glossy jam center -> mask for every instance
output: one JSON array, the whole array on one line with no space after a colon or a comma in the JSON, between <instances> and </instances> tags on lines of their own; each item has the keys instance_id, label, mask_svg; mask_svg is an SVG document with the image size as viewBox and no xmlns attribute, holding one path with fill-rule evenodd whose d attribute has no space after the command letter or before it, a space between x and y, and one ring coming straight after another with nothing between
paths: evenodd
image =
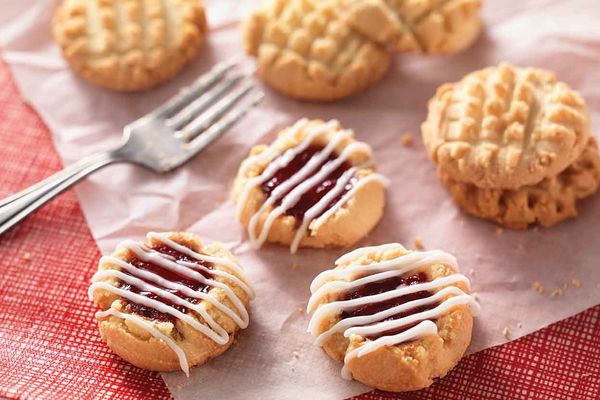
<instances>
[{"instance_id":1,"label":"glossy jam center","mask_svg":"<svg viewBox=\"0 0 600 400\"><path fill-rule=\"evenodd\" d=\"M129 263L140 269L154 273L171 282L180 284L188 287L197 292L207 292L210 287L194 279L189 278L150 262L142 261L136 257ZM120 298L126 303L127 311L149 318L164 321L173 321L174 317L149 307ZM209 268L213 267L211 263L197 260L167 246L159 246L151 248L157 252L166 255L173 260L189 262ZM174 304L168 300L147 291L142 290L134 285L123 283L120 288L161 302L182 312L186 312L186 308L182 306ZM179 291L163 287L153 282L149 283L192 303L196 303L199 299L189 298L184 295ZM211 274L194 267L194 270L210 280Z\"/></svg>"},{"instance_id":2,"label":"glossy jam center","mask_svg":"<svg viewBox=\"0 0 600 400\"><path fill-rule=\"evenodd\" d=\"M316 204L330 191L334 188L338 180L344 172L351 168L350 163L344 162L326 177L312 187L300 197L300 200L292 207L286 210L286 214L302 219L307 211ZM309 160L323 149L323 146L312 145L298 154L285 166L281 168L274 174L272 178L262 184L261 188L268 197L279 186L288 180L304 166ZM334 206L355 184L356 178L354 177L347 183L342 191L330 201L328 205L324 208L324 212ZM313 175L319 172L325 165L338 157L336 153L332 153L318 168L316 168ZM280 200L276 202L276 206L280 204L282 199L285 196L281 196ZM319 214L314 218L319 218Z\"/></svg>"},{"instance_id":3,"label":"glossy jam center","mask_svg":"<svg viewBox=\"0 0 600 400\"><path fill-rule=\"evenodd\" d=\"M350 300L383 293L393 290L403 286L408 286L428 282L427 275L422 272L407 276L395 277L367 284L354 291L347 293L343 300ZM397 297L384 301L372 303L360 306L348 311L344 311L341 316L342 319L354 317L371 315L397 306L412 301L426 298L434 294L429 291L420 291ZM436 307L438 303L432 302L432 303L410 309L392 316L382 321L396 320L414 314L429 310ZM366 337L367 339L374 340L380 337L394 335L405 331L418 324L414 323L391 330L381 332L375 335Z\"/></svg>"}]
</instances>

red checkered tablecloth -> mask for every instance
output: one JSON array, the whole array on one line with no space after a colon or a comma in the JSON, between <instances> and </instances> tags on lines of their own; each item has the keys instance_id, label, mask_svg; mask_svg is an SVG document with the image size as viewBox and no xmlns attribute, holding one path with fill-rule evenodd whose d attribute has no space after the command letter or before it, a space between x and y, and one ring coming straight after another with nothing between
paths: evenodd
<instances>
[{"instance_id":1,"label":"red checkered tablecloth","mask_svg":"<svg viewBox=\"0 0 600 400\"><path fill-rule=\"evenodd\" d=\"M170 395L159 375L133 367L112 354L99 337L93 317L94 308L86 296L88 282L95 269L99 254L73 192L67 192L46 206L8 234L0 238L0 398L91 399L136 399L140 398L169 399ZM600 305L514 342L466 357L453 372L427 390L401 395L373 392L357 397L361 400L398 399L600 399ZM61 168L61 162L52 144L49 132L35 112L21 101L6 64L0 63L0 197L4 197L35 182Z\"/></svg>"}]
</instances>

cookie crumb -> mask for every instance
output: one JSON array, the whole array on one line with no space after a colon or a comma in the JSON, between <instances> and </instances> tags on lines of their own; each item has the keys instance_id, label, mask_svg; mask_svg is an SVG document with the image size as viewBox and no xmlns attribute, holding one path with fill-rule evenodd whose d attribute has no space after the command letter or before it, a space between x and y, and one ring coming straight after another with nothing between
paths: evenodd
<instances>
[{"instance_id":1,"label":"cookie crumb","mask_svg":"<svg viewBox=\"0 0 600 400\"><path fill-rule=\"evenodd\" d=\"M297 313L298 312L302 314L304 313L304 309L300 307L298 307L297 309Z\"/></svg>"},{"instance_id":2,"label":"cookie crumb","mask_svg":"<svg viewBox=\"0 0 600 400\"><path fill-rule=\"evenodd\" d=\"M522 324L523 323L519 322L518 321L517 326L520 330L522 328Z\"/></svg>"},{"instance_id":3,"label":"cookie crumb","mask_svg":"<svg viewBox=\"0 0 600 400\"><path fill-rule=\"evenodd\" d=\"M31 260L32 256L30 252L25 252L22 257L23 259L23 260L27 261Z\"/></svg>"},{"instance_id":4,"label":"cookie crumb","mask_svg":"<svg viewBox=\"0 0 600 400\"><path fill-rule=\"evenodd\" d=\"M511 338L510 337L510 332L508 328L509 327L505 327L502 332L502 335L507 339Z\"/></svg>"},{"instance_id":5,"label":"cookie crumb","mask_svg":"<svg viewBox=\"0 0 600 400\"><path fill-rule=\"evenodd\" d=\"M475 275L475 271L474 269L470 269L469 271L469 275L470 275L474 277Z\"/></svg>"},{"instance_id":6,"label":"cookie crumb","mask_svg":"<svg viewBox=\"0 0 600 400\"><path fill-rule=\"evenodd\" d=\"M544 287L537 281L532 284L532 288L540 294L543 294L544 292Z\"/></svg>"},{"instance_id":7,"label":"cookie crumb","mask_svg":"<svg viewBox=\"0 0 600 400\"><path fill-rule=\"evenodd\" d=\"M296 263L293 263L291 267L294 271L299 269L300 267L300 265Z\"/></svg>"},{"instance_id":8,"label":"cookie crumb","mask_svg":"<svg viewBox=\"0 0 600 400\"><path fill-rule=\"evenodd\" d=\"M553 290L551 294L551 297L557 297L561 296L563 292L562 289L558 288L557 288Z\"/></svg>"},{"instance_id":9,"label":"cookie crumb","mask_svg":"<svg viewBox=\"0 0 600 400\"><path fill-rule=\"evenodd\" d=\"M414 143L414 139L413 135L409 132L403 134L401 139L403 147L412 147L412 146Z\"/></svg>"},{"instance_id":10,"label":"cookie crumb","mask_svg":"<svg viewBox=\"0 0 600 400\"><path fill-rule=\"evenodd\" d=\"M581 378L586 378L593 375L591 374L593 373L583 373L585 374L581 374L580 377Z\"/></svg>"},{"instance_id":11,"label":"cookie crumb","mask_svg":"<svg viewBox=\"0 0 600 400\"><path fill-rule=\"evenodd\" d=\"M424 246L422 240L419 238L415 238L413 242L415 249L419 250L423 250L424 248Z\"/></svg>"},{"instance_id":12,"label":"cookie crumb","mask_svg":"<svg viewBox=\"0 0 600 400\"><path fill-rule=\"evenodd\" d=\"M495 230L496 237L497 236L501 236L504 232L504 230L502 228L498 227Z\"/></svg>"},{"instance_id":13,"label":"cookie crumb","mask_svg":"<svg viewBox=\"0 0 600 400\"><path fill-rule=\"evenodd\" d=\"M575 288L580 288L581 286L581 280L579 278L575 277L573 279L572 277L571 285Z\"/></svg>"},{"instance_id":14,"label":"cookie crumb","mask_svg":"<svg viewBox=\"0 0 600 400\"><path fill-rule=\"evenodd\" d=\"M479 302L479 297L478 292L472 292L471 295L475 300Z\"/></svg>"},{"instance_id":15,"label":"cookie crumb","mask_svg":"<svg viewBox=\"0 0 600 400\"><path fill-rule=\"evenodd\" d=\"M293 355L294 358L298 359L300 356L300 352L298 351L293 351L292 355Z\"/></svg>"},{"instance_id":16,"label":"cookie crumb","mask_svg":"<svg viewBox=\"0 0 600 400\"><path fill-rule=\"evenodd\" d=\"M523 251L524 249L524 245L520 243L516 245L516 247L518 251Z\"/></svg>"}]
</instances>

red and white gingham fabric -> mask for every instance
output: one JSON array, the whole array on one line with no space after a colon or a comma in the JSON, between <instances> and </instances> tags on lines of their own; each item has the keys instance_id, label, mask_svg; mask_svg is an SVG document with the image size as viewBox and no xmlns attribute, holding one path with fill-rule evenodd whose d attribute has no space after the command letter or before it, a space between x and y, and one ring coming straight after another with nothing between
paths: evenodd
<instances>
[{"instance_id":1,"label":"red and white gingham fabric","mask_svg":"<svg viewBox=\"0 0 600 400\"><path fill-rule=\"evenodd\" d=\"M169 399L170 395L159 375L133 367L112 354L100 338L93 317L94 308L87 298L88 283L100 255L87 226L74 194L70 192L62 195L5 236L0 238L0 398L91 399L136 399L140 398ZM600 305L512 343L478 353L464 359L452 373L426 390L402 395L394 395L375 391L355 398L362 400L397 399L600 399ZM6 65L0 62L0 199L43 178L62 166L52 145L49 132L34 112L20 100Z\"/></svg>"}]
</instances>

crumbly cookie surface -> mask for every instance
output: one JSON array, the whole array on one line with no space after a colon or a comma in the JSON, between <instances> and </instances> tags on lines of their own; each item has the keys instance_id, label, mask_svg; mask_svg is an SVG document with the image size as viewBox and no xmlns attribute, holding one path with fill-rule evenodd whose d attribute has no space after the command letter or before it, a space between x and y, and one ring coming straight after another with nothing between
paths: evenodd
<instances>
[{"instance_id":1,"label":"crumbly cookie surface","mask_svg":"<svg viewBox=\"0 0 600 400\"><path fill-rule=\"evenodd\" d=\"M185 65L195 58L206 33L206 22L203 2L195 0L64 0L56 11L53 23L54 36L71 68L78 74L92 83L105 88L118 91L132 91L149 89L170 79Z\"/></svg>"},{"instance_id":2,"label":"crumbly cookie surface","mask_svg":"<svg viewBox=\"0 0 600 400\"><path fill-rule=\"evenodd\" d=\"M215 300L211 302L204 300L194 303L213 321L207 321L198 311L183 311L187 317L207 327L216 327L210 323L219 325L228 339L221 345L180 318L166 319L155 317L150 314L138 314L138 308L132 308L132 303L105 287L91 287L90 295L105 315L97 316L99 328L102 337L113 351L128 362L143 369L158 371L175 371L181 369L187 372L187 368L202 364L226 351L233 343L240 326L238 322L224 312L225 307L233 311L242 319L247 312L240 314L239 305L247 310L253 292L249 288L247 279L240 272L239 266L229 251L216 242L205 247L195 235L181 232L162 234L174 242L198 253L212 257L212 271L216 271L212 279L218 283L211 285L207 293ZM115 251L112 256L101 259L98 274L113 270L123 273L131 274L121 266L118 262L131 263L136 257L136 253L130 248L123 246ZM116 288L123 288L125 283L118 278L108 275L95 278L94 283L106 284ZM158 283L137 270L133 276L143 278L146 282L178 296L183 296L180 292ZM148 239L141 244L142 248L154 248L165 244L149 235ZM174 352L174 348L181 348L183 360ZM181 279L182 275L172 275L172 279ZM149 294L150 299L165 299ZM167 341L171 341L174 347L168 345Z\"/></svg>"},{"instance_id":3,"label":"crumbly cookie surface","mask_svg":"<svg viewBox=\"0 0 600 400\"><path fill-rule=\"evenodd\" d=\"M459 362L470 342L473 324L471 307L478 308L469 294L468 280L464 277L452 280L458 273L453 257L443 252L428 252L425 258L419 258L419 252L408 251L397 243L354 250L336 262L336 268L325 272L317 277L311 286L312 295L308 308L312 315L309 331L314 335L330 357L344 363L347 375L365 384L382 390L399 392L417 390L431 385L435 378L443 377ZM379 284L387 285L397 275L391 275L397 270L404 270L402 277L409 280L399 285L393 284L387 290L404 290L418 284L424 288L436 280L440 283L426 295L421 291L394 298L382 300L388 292L373 286ZM397 318L413 318L403 332L399 333L382 326L380 337L366 337L359 333L349 333L350 329L375 327L380 324L394 321L393 312L388 312L392 305L401 313ZM442 294L440 301L464 299L468 301L458 301L429 322L412 315L424 315L432 309L424 306L424 297L439 294L443 290L450 294ZM372 320L360 320L366 317L352 318L357 322L344 324L343 314L357 310L360 315L373 315L371 311L365 311L365 307L374 307L380 316ZM351 290L368 290L372 303L351 305L364 297L353 295ZM434 330L425 334L410 334L424 322L434 325ZM353 283L366 278L370 287L360 286L349 289ZM337 304L344 311L339 313L332 309L318 316L320 311ZM415 275L424 275L423 282L409 281ZM379 281L374 278L381 273ZM394 300L400 305L394 306ZM403 339L401 335L410 335ZM408 268L412 263L415 268ZM405 262L406 256L411 260ZM381 345L375 346L381 340Z\"/></svg>"},{"instance_id":4,"label":"crumbly cookie surface","mask_svg":"<svg viewBox=\"0 0 600 400\"><path fill-rule=\"evenodd\" d=\"M576 161L556 176L545 179L536 185L526 186L515 190L479 188L472 184L457 182L442 170L439 170L440 179L457 204L468 213L476 216L494 221L508 228L517 229L524 229L533 224L538 223L544 226L551 226L577 215L577 201L591 195L596 192L600 183L600 157L595 139L591 138L583 152Z\"/></svg>"},{"instance_id":5,"label":"crumbly cookie surface","mask_svg":"<svg viewBox=\"0 0 600 400\"><path fill-rule=\"evenodd\" d=\"M376 42L389 44L395 47L397 51L413 51L431 54L449 54L459 52L469 47L478 37L481 29L480 9L482 0L346 0L349 8L348 15L350 26Z\"/></svg>"},{"instance_id":6,"label":"crumbly cookie surface","mask_svg":"<svg viewBox=\"0 0 600 400\"><path fill-rule=\"evenodd\" d=\"M329 101L359 93L380 80L388 68L389 62L389 55L385 48L373 42L350 28L342 16L343 0L271 0L265 2L243 22L243 41L246 52L257 58L257 70L259 77L272 87L285 94L299 99Z\"/></svg>"},{"instance_id":7,"label":"crumbly cookie surface","mask_svg":"<svg viewBox=\"0 0 600 400\"><path fill-rule=\"evenodd\" d=\"M298 247L308 247L317 248L350 246L369 233L382 217L385 201L385 179L374 171L371 148L364 143L356 141L352 131L343 129L337 121L306 120L302 119L292 126L281 131L276 139L270 146L260 145L253 148L248 158L242 162L234 183L233 196L237 211L237 217L249 232L251 241L256 247L260 247L264 241L290 245L294 253ZM261 187L262 183L270 180L275 174L275 169L269 170L277 163L283 161L282 155L296 151L308 143L312 146L324 148L335 141L329 160L346 158L347 167L354 170L351 187L346 190L345 194L332 198L331 202L312 218L308 218L310 210L304 214L305 220L300 216L282 212L275 219L270 220L277 212L277 204L288 204L288 209L305 200L304 194L297 202L291 201L295 190L299 190L300 186L320 173L326 168L326 164L316 165L306 170L306 176L291 187L291 191L274 203L275 191L268 196ZM332 185L323 185L324 180L319 178L318 191ZM319 154L315 154L310 160L316 160ZM344 177L340 177L335 183L336 186ZM327 193L333 193L334 189ZM260 238L262 232L264 237Z\"/></svg>"},{"instance_id":8,"label":"crumbly cookie surface","mask_svg":"<svg viewBox=\"0 0 600 400\"><path fill-rule=\"evenodd\" d=\"M564 83L558 81L553 73L540 69L515 67L506 63L468 74L458 83L445 84L438 89L434 98L430 100L427 120L422 125L422 136L430 157L449 178L459 182L470 183L482 188L515 189L525 185L534 185L546 178L554 176L573 163L582 151L590 136L590 123L587 107L581 96Z\"/></svg>"}]
</instances>

